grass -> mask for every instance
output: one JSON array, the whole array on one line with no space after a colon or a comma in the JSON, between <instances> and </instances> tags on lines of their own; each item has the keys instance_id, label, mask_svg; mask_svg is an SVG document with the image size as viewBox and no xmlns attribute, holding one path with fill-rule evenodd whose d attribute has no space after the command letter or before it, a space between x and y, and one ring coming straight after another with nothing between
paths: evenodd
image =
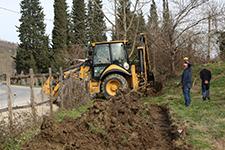
<instances>
[{"instance_id":1,"label":"grass","mask_svg":"<svg viewBox=\"0 0 225 150\"><path fill-rule=\"evenodd\" d=\"M201 98L201 92L199 75L200 69L204 66L193 66L193 79L196 80L196 85L193 87L191 92L192 102L191 106L187 109L184 105L184 101L181 89L175 83L179 83L179 79L173 79L168 82L164 90L164 92L161 96L157 97L148 98L144 99L146 103L155 103L161 105L166 105L170 108L172 117L177 121L185 123L187 127L187 135L186 139L189 144L193 145L194 149L201 150L213 150L217 148L215 143L219 140L225 141L225 76L222 76L222 73L225 72L225 64L221 64L217 63L218 64L208 64L206 67L212 71L213 78L217 78L211 82L211 100L203 102Z\"/></svg>"},{"instance_id":2,"label":"grass","mask_svg":"<svg viewBox=\"0 0 225 150\"><path fill-rule=\"evenodd\" d=\"M30 129L26 131L23 132L19 137L15 137L11 138L10 137L6 139L5 143L3 144L4 150L20 150L21 148L21 146L34 137L34 135L38 134L39 133L39 129L35 128L34 129Z\"/></svg>"},{"instance_id":3,"label":"grass","mask_svg":"<svg viewBox=\"0 0 225 150\"><path fill-rule=\"evenodd\" d=\"M35 128L30 130L25 131L20 135L18 137L8 138L6 139L4 145L3 143L4 150L20 150L22 146L23 145L28 141L32 139L34 136L40 132L40 130L39 128ZM70 118L75 119L79 117L91 107L93 103L94 102L90 101L89 102L75 109L69 110L63 110L55 113L54 118L55 116L56 121L61 122L66 118ZM0 149L2 148L0 143Z\"/></svg>"},{"instance_id":4,"label":"grass","mask_svg":"<svg viewBox=\"0 0 225 150\"><path fill-rule=\"evenodd\" d=\"M73 110L63 110L56 113L55 116L56 121L61 122L66 118L68 118L75 119L79 117L89 109L87 108L89 108L93 105L93 101L90 101L85 104L80 106L80 107L72 109Z\"/></svg>"}]
</instances>

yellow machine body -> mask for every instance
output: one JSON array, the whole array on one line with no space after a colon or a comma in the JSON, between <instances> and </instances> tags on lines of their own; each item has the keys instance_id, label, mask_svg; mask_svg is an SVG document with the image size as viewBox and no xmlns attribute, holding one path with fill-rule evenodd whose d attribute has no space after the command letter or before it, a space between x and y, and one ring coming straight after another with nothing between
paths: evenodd
<instances>
[{"instance_id":1,"label":"yellow machine body","mask_svg":"<svg viewBox=\"0 0 225 150\"><path fill-rule=\"evenodd\" d=\"M115 61L111 60L110 59L111 64L99 64L104 66L104 68L96 71L99 73L97 79L94 75L95 71L94 68L96 67L93 62L94 61L94 57L93 55L92 62L93 64L86 65L86 64L79 66L79 68L73 68L68 70L64 72L64 79L71 77L83 80L88 81L88 84L87 89L90 94L99 94L104 92L104 87L106 91L110 91L108 95L114 96L121 85L122 87L124 83L124 81L126 81L128 88L133 90L136 91L139 89L140 85L147 85L148 80L148 73L150 69L149 62L148 50L146 46L146 43L144 35L141 35L143 39L143 40L142 44L138 47L137 48L138 51L141 55L140 60L141 58L140 63L142 65L138 66L136 65L138 64L128 64L129 60L128 55L126 55L127 63L128 67L124 67L124 64L122 64L112 63ZM58 91L60 87L60 84L56 84L52 89L50 88L52 78L48 78L42 88L45 93L49 95L50 94L55 95L53 96L58 96ZM109 45L110 53L110 57L106 57L112 59L112 53L114 52L111 47L111 44L117 44L126 45L128 41L113 41L111 42L102 42L92 43L92 47L93 49L98 46L105 45ZM142 66L142 67L141 71L137 71L139 67ZM98 56L99 57L103 57L104 59L104 52L102 55ZM100 49L101 50L105 51L103 50L105 49ZM120 78L118 79L115 78Z\"/></svg>"}]
</instances>

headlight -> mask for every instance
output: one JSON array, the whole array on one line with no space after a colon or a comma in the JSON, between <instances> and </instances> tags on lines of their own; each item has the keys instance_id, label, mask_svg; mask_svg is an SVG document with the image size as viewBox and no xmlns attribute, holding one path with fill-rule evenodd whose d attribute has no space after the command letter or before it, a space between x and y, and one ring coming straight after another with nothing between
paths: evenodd
<instances>
[{"instance_id":1,"label":"headlight","mask_svg":"<svg viewBox=\"0 0 225 150\"><path fill-rule=\"evenodd\" d=\"M126 61L123 66L126 70L128 70L130 66L129 65Z\"/></svg>"}]
</instances>

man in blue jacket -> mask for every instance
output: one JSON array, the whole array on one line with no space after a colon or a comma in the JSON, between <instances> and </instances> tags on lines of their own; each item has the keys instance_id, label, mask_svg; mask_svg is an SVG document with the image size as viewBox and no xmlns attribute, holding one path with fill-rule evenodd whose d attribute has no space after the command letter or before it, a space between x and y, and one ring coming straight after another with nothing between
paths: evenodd
<instances>
[{"instance_id":1,"label":"man in blue jacket","mask_svg":"<svg viewBox=\"0 0 225 150\"><path fill-rule=\"evenodd\" d=\"M183 93L185 101L185 105L186 107L190 106L191 102L190 91L192 83L192 74L191 63L190 65L189 61L185 61L184 64L184 69L182 75L181 81Z\"/></svg>"}]
</instances>

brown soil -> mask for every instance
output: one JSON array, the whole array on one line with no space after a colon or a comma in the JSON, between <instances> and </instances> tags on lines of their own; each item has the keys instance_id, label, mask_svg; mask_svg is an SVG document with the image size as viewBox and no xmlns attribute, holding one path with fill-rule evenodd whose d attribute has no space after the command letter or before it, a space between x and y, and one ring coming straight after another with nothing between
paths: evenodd
<instances>
[{"instance_id":1,"label":"brown soil","mask_svg":"<svg viewBox=\"0 0 225 150\"><path fill-rule=\"evenodd\" d=\"M182 150L187 148L175 146L175 141L178 137L177 130L171 126L167 108L160 107L158 106L144 106L133 92L132 94L115 98L108 101L96 101L93 107L86 113L82 115L82 117L75 120L67 119L61 123L57 123L53 120L48 118L45 119L41 127L41 133L35 137L28 143L24 145L23 149L26 150L64 150L136 150Z\"/></svg>"}]
</instances>

